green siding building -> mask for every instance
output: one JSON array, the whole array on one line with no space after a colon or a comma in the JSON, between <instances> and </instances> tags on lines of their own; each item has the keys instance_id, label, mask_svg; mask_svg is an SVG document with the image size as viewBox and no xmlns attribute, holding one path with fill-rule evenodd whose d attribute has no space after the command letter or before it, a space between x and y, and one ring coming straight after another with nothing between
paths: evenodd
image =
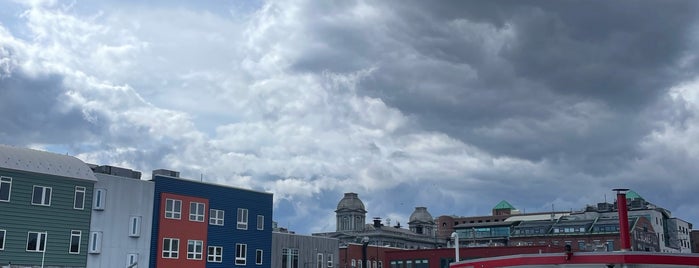
<instances>
[{"instance_id":1,"label":"green siding building","mask_svg":"<svg viewBox=\"0 0 699 268\"><path fill-rule=\"evenodd\" d=\"M18 266L41 266L43 261L44 267L86 267L88 239L91 215L93 187L96 179L90 168L82 161L74 157L34 150L0 145L0 267L10 264Z\"/></svg>"}]
</instances>

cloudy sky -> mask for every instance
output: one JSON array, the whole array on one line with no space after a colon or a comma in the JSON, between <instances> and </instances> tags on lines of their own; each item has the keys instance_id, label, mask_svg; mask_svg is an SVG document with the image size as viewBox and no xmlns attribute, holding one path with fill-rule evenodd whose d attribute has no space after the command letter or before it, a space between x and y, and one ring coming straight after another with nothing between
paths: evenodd
<instances>
[{"instance_id":1,"label":"cloudy sky","mask_svg":"<svg viewBox=\"0 0 699 268\"><path fill-rule=\"evenodd\" d=\"M122 166L142 171L146 180L153 169L163 168L181 171L183 177L272 192L275 200L274 220L300 234L335 230L334 209L344 192L357 192L367 207L369 217L383 217L405 224L415 206L426 206L432 215L484 215L503 198L525 212L582 209L585 205L612 199L612 187L632 188L648 200L672 211L674 216L699 224L699 142L699 3L692 1L321 1L306 0L236 1L0 1L0 143L74 155L86 162Z\"/></svg>"}]
</instances>

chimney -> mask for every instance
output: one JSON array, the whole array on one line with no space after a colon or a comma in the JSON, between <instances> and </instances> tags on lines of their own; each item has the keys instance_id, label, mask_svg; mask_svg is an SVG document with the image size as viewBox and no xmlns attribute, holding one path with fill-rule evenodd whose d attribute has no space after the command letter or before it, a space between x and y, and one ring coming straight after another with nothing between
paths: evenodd
<instances>
[{"instance_id":1,"label":"chimney","mask_svg":"<svg viewBox=\"0 0 699 268\"><path fill-rule=\"evenodd\" d=\"M172 177L179 178L180 172L176 171L169 170L165 169L156 169L158 170L153 170L152 175L152 177L155 177L157 175L167 176Z\"/></svg>"},{"instance_id":2,"label":"chimney","mask_svg":"<svg viewBox=\"0 0 699 268\"><path fill-rule=\"evenodd\" d=\"M381 218L379 217L374 217L373 220L373 226L376 228L380 228L382 226L381 222Z\"/></svg>"},{"instance_id":3,"label":"chimney","mask_svg":"<svg viewBox=\"0 0 699 268\"><path fill-rule=\"evenodd\" d=\"M629 189L623 189L619 188L612 190L617 192L617 207L619 218L619 225L621 245L621 251L630 251L630 236L628 216L627 206L626 199L626 192Z\"/></svg>"}]
</instances>

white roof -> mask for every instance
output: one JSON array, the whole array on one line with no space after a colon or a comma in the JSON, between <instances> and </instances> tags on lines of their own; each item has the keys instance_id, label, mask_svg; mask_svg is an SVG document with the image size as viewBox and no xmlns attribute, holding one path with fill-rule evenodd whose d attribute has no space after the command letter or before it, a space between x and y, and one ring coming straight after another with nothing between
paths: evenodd
<instances>
[{"instance_id":1,"label":"white roof","mask_svg":"<svg viewBox=\"0 0 699 268\"><path fill-rule=\"evenodd\" d=\"M58 154L42 151L24 148L20 148L4 145L0 145L0 168L59 176L94 181L98 181L87 164L79 159L72 156Z\"/></svg>"}]
</instances>

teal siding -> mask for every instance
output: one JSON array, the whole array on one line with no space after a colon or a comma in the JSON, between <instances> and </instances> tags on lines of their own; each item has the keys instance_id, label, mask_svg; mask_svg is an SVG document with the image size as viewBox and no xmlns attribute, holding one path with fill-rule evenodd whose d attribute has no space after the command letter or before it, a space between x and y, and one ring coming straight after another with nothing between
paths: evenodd
<instances>
[{"instance_id":1,"label":"teal siding","mask_svg":"<svg viewBox=\"0 0 699 268\"><path fill-rule=\"evenodd\" d=\"M5 249L0 252L0 266L10 262L14 265L41 265L42 252L27 252L26 248L28 232L48 232L45 259L45 266L74 267L85 267L86 263L92 200L93 186L94 182L90 181L49 175L22 172L0 169L0 176L12 177L12 185L10 202L0 202L0 229L6 230L6 238ZM33 185L52 187L51 206L31 205ZM71 230L81 231L80 254L69 254ZM76 186L86 187L84 209L78 210L73 208L75 191Z\"/></svg>"}]
</instances>

